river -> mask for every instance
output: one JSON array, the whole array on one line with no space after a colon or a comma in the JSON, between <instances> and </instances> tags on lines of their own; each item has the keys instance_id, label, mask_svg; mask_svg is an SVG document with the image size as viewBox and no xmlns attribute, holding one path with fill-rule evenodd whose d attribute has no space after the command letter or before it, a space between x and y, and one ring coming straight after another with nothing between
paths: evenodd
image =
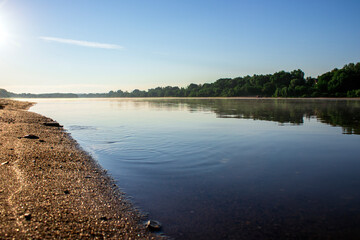
<instances>
[{"instance_id":1,"label":"river","mask_svg":"<svg viewBox=\"0 0 360 240\"><path fill-rule=\"evenodd\" d=\"M33 99L37 104L29 110L48 116L61 123L78 143L96 159L111 175L133 203L151 218L163 223L163 233L177 239L360 239L360 100L325 100L261 99Z\"/></svg>"}]
</instances>

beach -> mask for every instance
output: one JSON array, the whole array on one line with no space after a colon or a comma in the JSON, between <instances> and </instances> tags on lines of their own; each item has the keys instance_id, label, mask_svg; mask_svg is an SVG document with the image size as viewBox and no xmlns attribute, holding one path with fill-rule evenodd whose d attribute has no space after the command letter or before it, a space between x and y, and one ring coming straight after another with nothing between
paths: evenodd
<instances>
[{"instance_id":1,"label":"beach","mask_svg":"<svg viewBox=\"0 0 360 240\"><path fill-rule=\"evenodd\" d=\"M115 184L111 177L97 163L91 156L82 150L79 146L62 127L53 120L35 113L27 111L33 103L1 99L0 106L0 239L7 239L108 239L164 239L164 237L150 232L143 223L144 219Z\"/></svg>"}]
</instances>

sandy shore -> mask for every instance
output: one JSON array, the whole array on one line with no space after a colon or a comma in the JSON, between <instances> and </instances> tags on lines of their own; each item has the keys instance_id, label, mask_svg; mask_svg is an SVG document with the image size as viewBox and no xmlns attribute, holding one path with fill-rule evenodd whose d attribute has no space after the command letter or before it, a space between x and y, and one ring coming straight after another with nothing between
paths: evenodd
<instances>
[{"instance_id":1,"label":"sandy shore","mask_svg":"<svg viewBox=\"0 0 360 240\"><path fill-rule=\"evenodd\" d=\"M164 239L149 232L141 222L141 216L125 198L115 185L111 178L99 167L93 159L83 151L79 150L77 143L60 127L43 125L54 120L25 110L30 107L31 103L0 99L0 239L90 239L96 238L101 239ZM39 139L23 138L27 135L36 135Z\"/></svg>"}]
</instances>

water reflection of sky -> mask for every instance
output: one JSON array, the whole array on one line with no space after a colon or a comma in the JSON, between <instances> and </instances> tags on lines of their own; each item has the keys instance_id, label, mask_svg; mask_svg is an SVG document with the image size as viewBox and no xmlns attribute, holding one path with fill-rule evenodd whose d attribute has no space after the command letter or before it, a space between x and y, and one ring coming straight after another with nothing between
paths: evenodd
<instances>
[{"instance_id":1,"label":"water reflection of sky","mask_svg":"<svg viewBox=\"0 0 360 240\"><path fill-rule=\"evenodd\" d=\"M103 167L109 170L124 191L134 197L133 201L152 217L164 223L164 232L180 239L248 239L271 238L276 239L307 238L315 233L323 238L341 236L360 236L355 226L360 223L360 162L357 158L360 154L360 136L341 134L345 132L359 133L359 101L233 100L177 100L91 99L65 100L41 100L32 110L53 118L60 122L85 149L93 154Z\"/></svg>"}]
</instances>

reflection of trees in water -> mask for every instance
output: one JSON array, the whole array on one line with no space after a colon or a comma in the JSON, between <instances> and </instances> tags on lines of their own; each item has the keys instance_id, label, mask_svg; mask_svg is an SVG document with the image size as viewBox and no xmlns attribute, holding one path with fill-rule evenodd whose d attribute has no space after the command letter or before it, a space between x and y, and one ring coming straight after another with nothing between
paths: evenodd
<instances>
[{"instance_id":1,"label":"reflection of trees in water","mask_svg":"<svg viewBox=\"0 0 360 240\"><path fill-rule=\"evenodd\" d=\"M192 112L203 111L211 111L215 113L217 117L224 118L236 118L262 120L278 122L282 124L287 123L298 125L303 124L305 118L316 117L320 122L328 124L332 126L341 126L345 134L360 134L360 101L354 100L346 100L296 99L167 99L155 100L149 100L149 107L165 108L169 110L181 109L185 108Z\"/></svg>"},{"instance_id":2,"label":"reflection of trees in water","mask_svg":"<svg viewBox=\"0 0 360 240\"><path fill-rule=\"evenodd\" d=\"M330 106L322 111L317 111L316 115L321 122L329 124L333 126L340 126L343 128L343 132L347 134L360 134L360 104L358 101L353 103L349 102L344 102L343 104L339 104L332 106Z\"/></svg>"}]
</instances>

